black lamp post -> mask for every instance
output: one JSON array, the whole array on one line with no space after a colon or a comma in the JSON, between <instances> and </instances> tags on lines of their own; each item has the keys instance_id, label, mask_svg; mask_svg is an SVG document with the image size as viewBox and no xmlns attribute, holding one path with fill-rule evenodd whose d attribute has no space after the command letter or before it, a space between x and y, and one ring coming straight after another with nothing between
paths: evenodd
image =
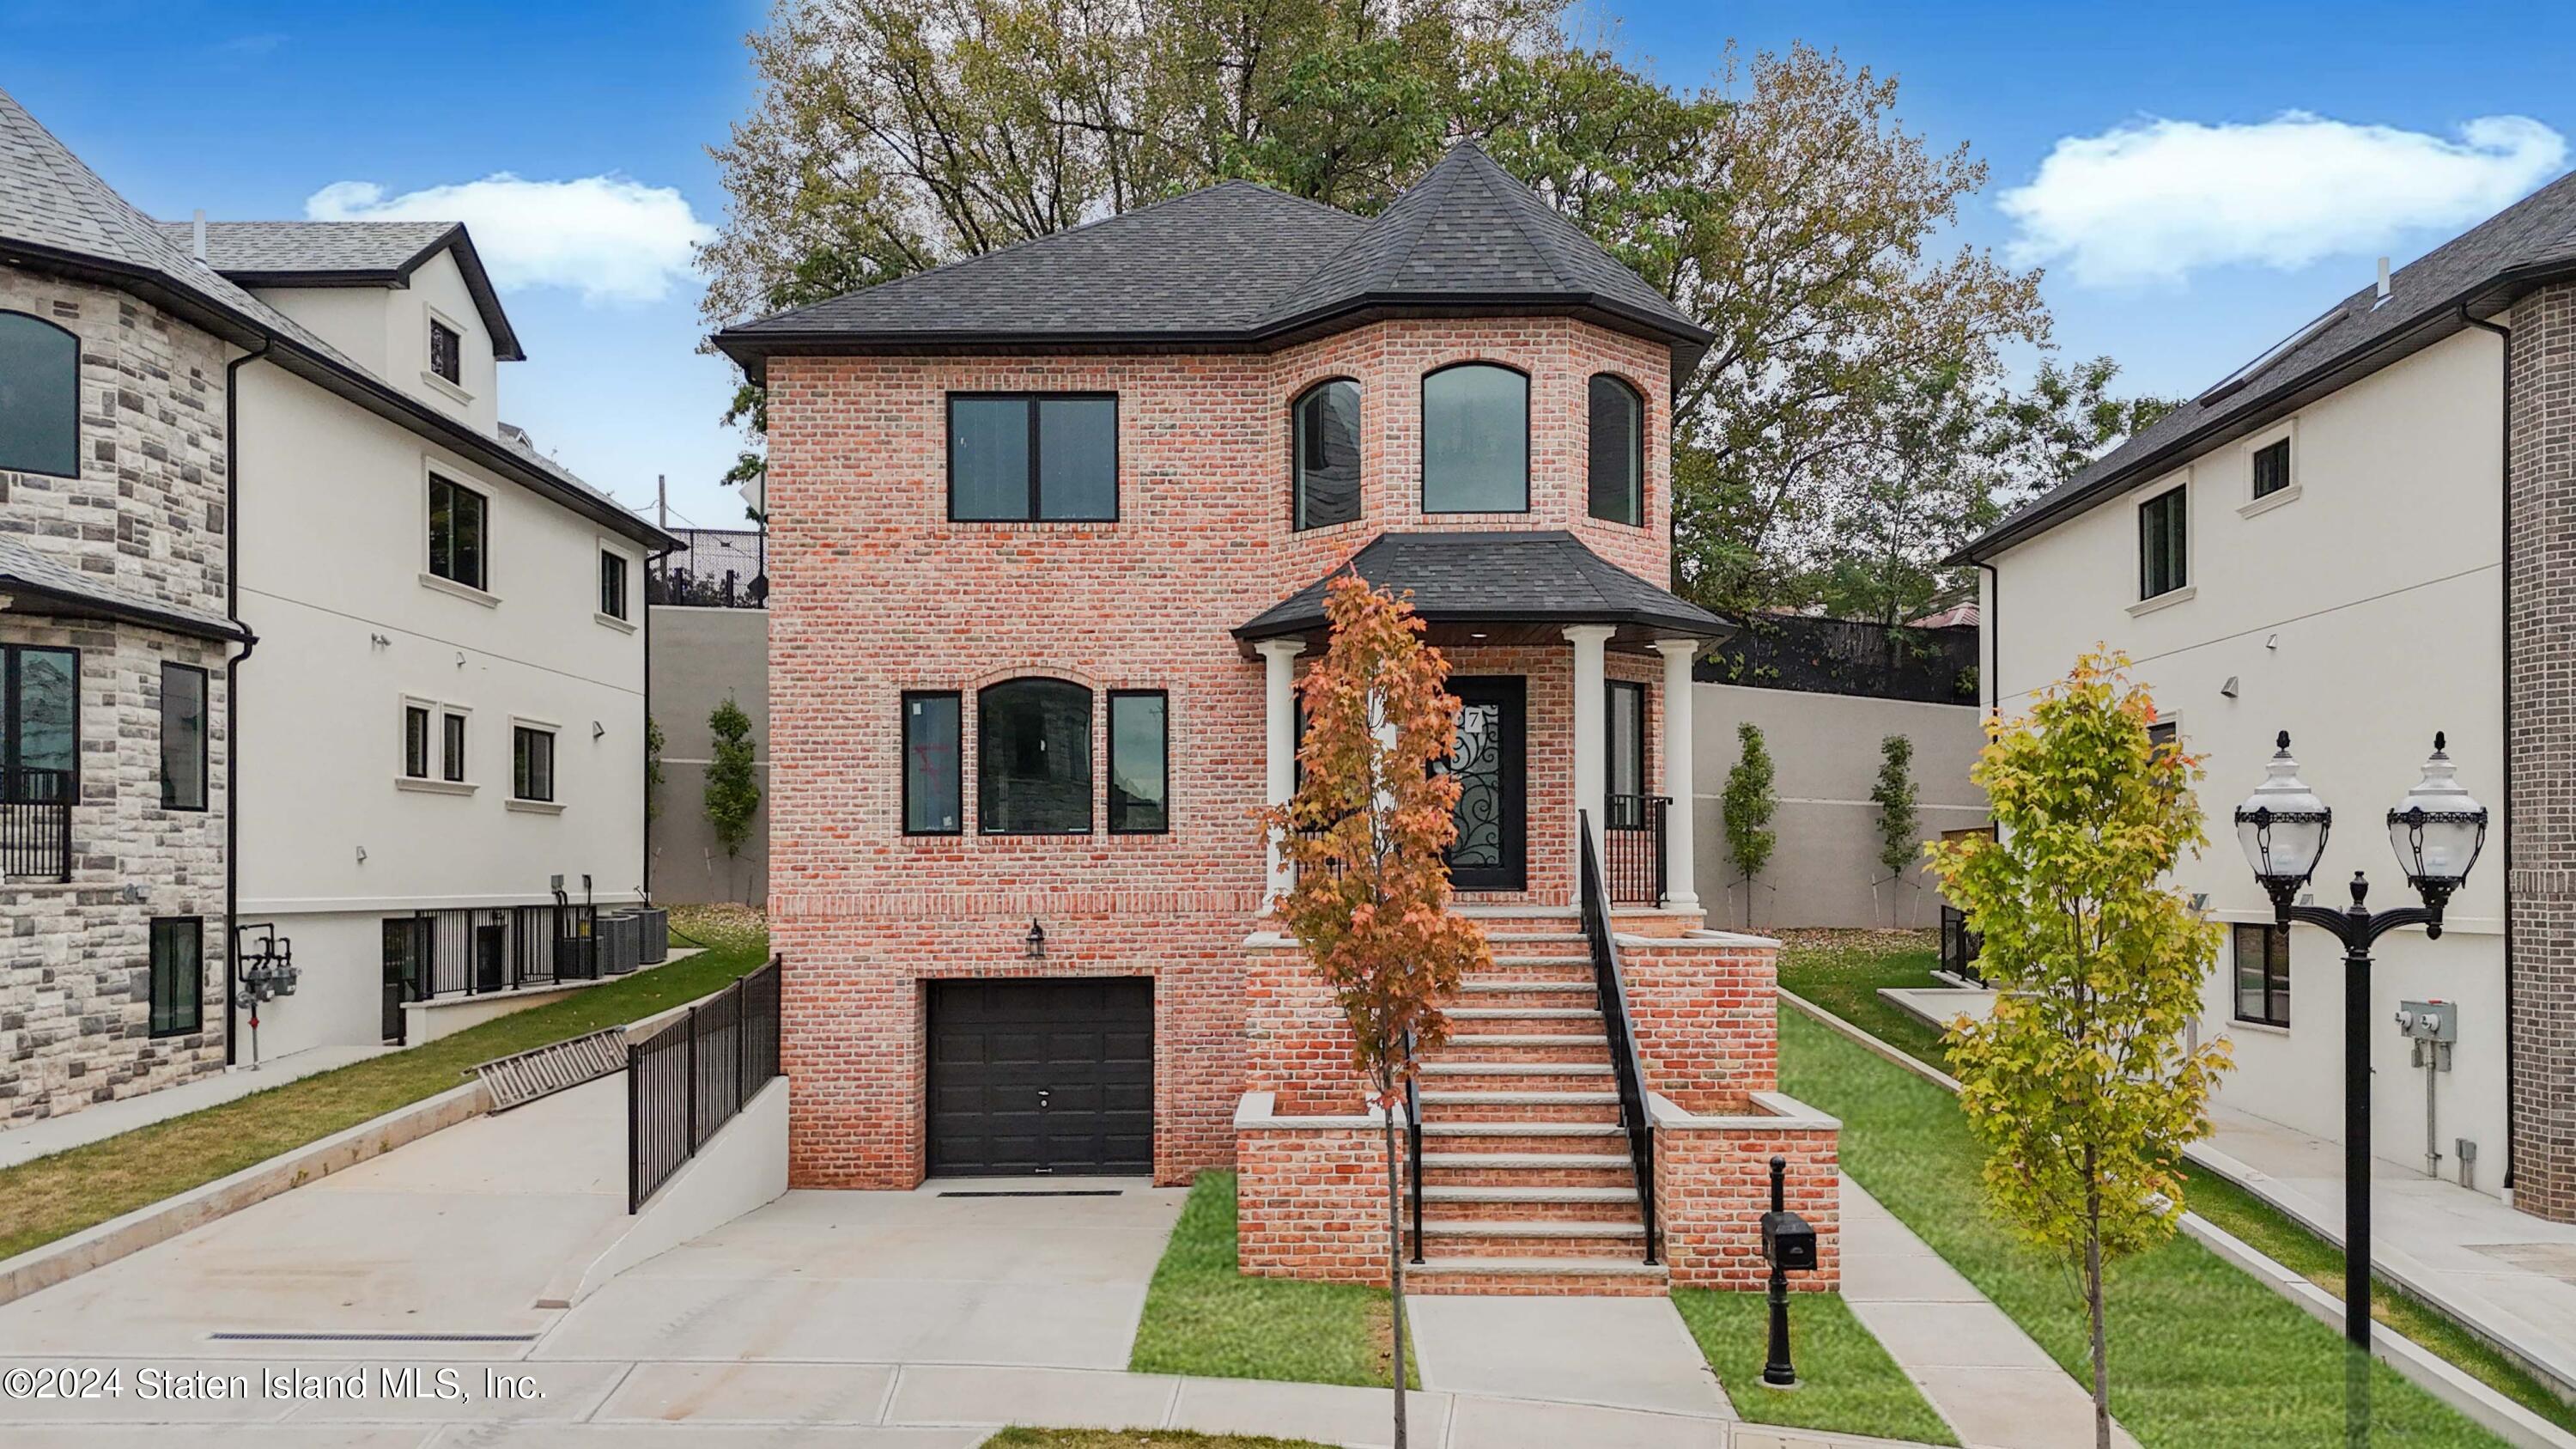
<instances>
[{"instance_id":1,"label":"black lamp post","mask_svg":"<svg viewBox=\"0 0 2576 1449\"><path fill-rule=\"evenodd\" d=\"M2295 921L2333 932L2345 950L2345 1173L2346 1337L2354 1347L2367 1349L2371 1325L2370 1108L2369 1020L2372 946L2381 935L2404 926L2424 925L2430 938L2441 936L2444 906L2472 869L2484 842L2488 812L2460 787L2440 733L2418 783L2386 817L2388 833L2404 874L2425 904L2372 913L2366 906L2368 883L2358 870L2350 883L2351 904L2342 910L2296 903L2296 897L2319 865L2333 819L2331 809L2299 779L2284 730L2264 781L2234 814L2239 839L2254 873L2274 902L2276 927L2284 931Z\"/></svg>"}]
</instances>

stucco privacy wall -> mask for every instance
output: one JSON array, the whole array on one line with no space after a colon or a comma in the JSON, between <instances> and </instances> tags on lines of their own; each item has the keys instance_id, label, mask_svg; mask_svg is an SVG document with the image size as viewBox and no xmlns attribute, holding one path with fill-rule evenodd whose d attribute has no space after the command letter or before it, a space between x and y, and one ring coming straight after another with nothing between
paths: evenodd
<instances>
[{"instance_id":1,"label":"stucco privacy wall","mask_svg":"<svg viewBox=\"0 0 2576 1449\"><path fill-rule=\"evenodd\" d=\"M10 881L0 886L0 1117L50 1116L185 1080L222 1067L225 754L224 648L132 625L50 623L32 612L0 612L0 642L79 649L80 798L73 814L73 882ZM80 337L80 478L0 472L0 533L99 578L122 593L221 617L225 610L224 348L214 339L121 292L0 267L0 309L38 316ZM208 671L208 809L184 812L160 807L161 664L189 664ZM157 917L196 917L203 923L202 1029L154 1040L149 1031L149 923Z\"/></svg>"},{"instance_id":2,"label":"stucco privacy wall","mask_svg":"<svg viewBox=\"0 0 2576 1449\"><path fill-rule=\"evenodd\" d=\"M1232 1113L1243 1078L1242 944L1261 905L1264 850L1250 817L1264 795L1264 675L1228 633L1387 528L1571 528L1609 558L1653 580L1664 577L1668 487L1659 461L1649 468L1649 528L1596 523L1583 514L1583 380L1616 357L1650 402L1648 457L1658 459L1666 364L1663 349L1569 320L1383 323L1275 355L777 358L771 362L771 873L772 935L785 957L785 1068L796 1081L793 1172L800 1186L908 1186L921 1176L922 979L987 974L1152 974L1156 979L1157 1176L1169 1182L1232 1159ZM977 834L971 773L964 835L907 837L900 832L900 693L950 688L966 693L964 755L975 758L975 689L1022 674L1056 675L1091 687L1169 690L1172 832L1152 835L1008 836ZM1112 391L1120 395L1120 518L1108 523L951 524L946 520L944 424L948 391ZM1506 361L1534 375L1532 512L1424 518L1418 511L1419 372L1470 358ZM1363 523L1301 536L1289 532L1288 403L1312 382L1337 375L1363 381ZM1530 861L1546 870L1548 808L1533 788ZM1047 961L1029 963L1022 943L1032 916L1046 927ZM1570 649L1539 651L1551 676L1570 678ZM1094 761L1105 760L1105 710L1094 707Z\"/></svg>"},{"instance_id":3,"label":"stucco privacy wall","mask_svg":"<svg viewBox=\"0 0 2576 1449\"><path fill-rule=\"evenodd\" d=\"M2368 872L2375 906L2410 900L2377 818L2415 782L2436 730L2447 731L2463 785L2493 808L2502 807L2500 343L2474 330L2451 337L2304 408L2293 418L2293 495L2252 503L2250 450L2281 435L2272 428L2228 444L1999 556L2001 596L1985 598L1988 646L2001 645L1987 695L2013 716L2099 641L2123 650L2208 776L2198 788L2212 843L2173 874L2179 890L2206 894L2213 917L2228 923L2263 923L2272 913L2232 839L2226 813L2259 782L2277 730L2291 731L2304 778L2339 812L2314 894L2332 904L2355 869ZM2491 852L2452 902L2440 943L2411 930L2382 938L2366 1021L2372 1025L2374 1151L2391 1162L2422 1163L2426 1086L2390 1023L2400 999L2441 998L2459 1003L2460 1046L2437 1084L2438 1140L2451 1176L2454 1138L2479 1143L2478 1189L2499 1191L2504 1141L2503 871ZM2221 1084L2219 1100L2329 1140L2340 1139L2343 977L2338 950L2321 931L2292 930L2290 1028L2234 1022L2231 971L2215 962L2204 993L2201 1033L2231 1037L2237 1066ZM2190 594L2139 609L2136 505L2176 485L2188 489ZM2523 991L2520 1009L2548 1012L2546 987ZM2563 1087L2535 1064L2525 1079L2544 1092Z\"/></svg>"},{"instance_id":4,"label":"stucco privacy wall","mask_svg":"<svg viewBox=\"0 0 2576 1449\"><path fill-rule=\"evenodd\" d=\"M1985 824L1991 812L1968 774L1985 739L1977 707L1698 683L1694 711L1698 893L1713 925L1746 928L1746 883L1727 858L1721 802L1728 774L1740 760L1739 725L1750 722L1762 731L1775 768L1777 842L1770 863L1751 887L1753 928L1931 926L1940 919L1936 882L1919 861L1893 881L1879 861L1881 812L1870 797L1881 765L1881 740L1902 734L1914 747L1912 773L1918 792L1918 840L1935 839L1941 831Z\"/></svg>"},{"instance_id":5,"label":"stucco privacy wall","mask_svg":"<svg viewBox=\"0 0 2576 1449\"><path fill-rule=\"evenodd\" d=\"M765 610L655 606L651 611L652 712L665 735L659 808L647 825L654 897L665 904L765 900L767 889L770 734L766 682L768 616ZM716 839L704 809L706 767L712 753L708 714L730 696L750 720L756 775L764 794L739 855L728 855Z\"/></svg>"}]
</instances>

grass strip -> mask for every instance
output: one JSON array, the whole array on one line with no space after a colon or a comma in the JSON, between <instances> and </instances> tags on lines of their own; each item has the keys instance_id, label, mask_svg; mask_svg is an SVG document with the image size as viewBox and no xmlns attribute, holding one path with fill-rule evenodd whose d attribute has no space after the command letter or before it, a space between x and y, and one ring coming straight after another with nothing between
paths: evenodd
<instances>
[{"instance_id":1,"label":"grass strip","mask_svg":"<svg viewBox=\"0 0 2576 1449\"><path fill-rule=\"evenodd\" d=\"M707 937L712 948L697 956L574 993L554 1002L487 1022L422 1046L376 1057L0 1170L0 1258L13 1256L220 1178L462 1084L479 1062L633 1021L704 995L759 966L766 958L766 933L739 929Z\"/></svg>"},{"instance_id":2,"label":"grass strip","mask_svg":"<svg viewBox=\"0 0 2576 1449\"><path fill-rule=\"evenodd\" d=\"M1960 1441L1837 1293L1797 1293L1790 1306L1792 1358L1800 1381L1795 1391L1768 1390L1760 1381L1767 1355L1768 1311L1765 1294L1676 1287L1673 1302L1740 1415L1747 1422L1880 1437L1938 1445L1956 1445Z\"/></svg>"},{"instance_id":3,"label":"grass strip","mask_svg":"<svg viewBox=\"0 0 2576 1449\"><path fill-rule=\"evenodd\" d=\"M2178 1238L2112 1267L2108 1282L2113 1413L2147 1449L2324 1449L2346 1444L2345 1348L2338 1334L2189 1238ZM1841 1167L2024 1329L2079 1384L2090 1382L2086 1316L2075 1276L2065 1261L2024 1248L1988 1213L1979 1181L1981 1158L1950 1095L1795 1010L1782 1009L1782 1090L1842 1119ZM2375 1362L2369 1368L2369 1442L2427 1449L2494 1445L2492 1435Z\"/></svg>"},{"instance_id":4,"label":"grass strip","mask_svg":"<svg viewBox=\"0 0 2576 1449\"><path fill-rule=\"evenodd\" d=\"M1244 1275L1237 1268L1236 1176L1232 1173L1204 1172L1198 1176L1152 1280L1128 1367L1135 1372L1383 1387L1391 1383L1391 1297L1383 1288ZM1420 1387L1418 1367L1408 1352L1408 1387Z\"/></svg>"},{"instance_id":5,"label":"grass strip","mask_svg":"<svg viewBox=\"0 0 2576 1449\"><path fill-rule=\"evenodd\" d=\"M1018 1427L1006 1429L984 1442L984 1449L1331 1449L1312 1441L1232 1435L1212 1435L1173 1429L1126 1430L1053 1429Z\"/></svg>"}]
</instances>

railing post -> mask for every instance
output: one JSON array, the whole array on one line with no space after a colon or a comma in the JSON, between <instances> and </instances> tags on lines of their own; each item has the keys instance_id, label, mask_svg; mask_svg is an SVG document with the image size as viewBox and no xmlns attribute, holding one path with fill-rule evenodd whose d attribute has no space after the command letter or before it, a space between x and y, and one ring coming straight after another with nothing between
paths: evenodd
<instances>
[{"instance_id":1,"label":"railing post","mask_svg":"<svg viewBox=\"0 0 2576 1449\"><path fill-rule=\"evenodd\" d=\"M693 1004L688 1011L686 1096L685 1100L687 1156L693 1158L698 1146L698 1008Z\"/></svg>"}]
</instances>

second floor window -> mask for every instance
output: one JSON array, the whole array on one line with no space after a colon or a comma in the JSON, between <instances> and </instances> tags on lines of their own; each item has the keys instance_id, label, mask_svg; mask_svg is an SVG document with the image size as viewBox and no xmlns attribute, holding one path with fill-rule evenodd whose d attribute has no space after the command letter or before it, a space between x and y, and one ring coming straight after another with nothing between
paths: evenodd
<instances>
[{"instance_id":1,"label":"second floor window","mask_svg":"<svg viewBox=\"0 0 2576 1449\"><path fill-rule=\"evenodd\" d=\"M405 705L404 710L404 776L413 779L427 779L429 774L429 741L431 712L425 705Z\"/></svg>"},{"instance_id":2,"label":"second floor window","mask_svg":"<svg viewBox=\"0 0 2576 1449\"><path fill-rule=\"evenodd\" d=\"M23 313L0 311L0 469L68 477L78 476L79 342L74 334L46 320Z\"/></svg>"},{"instance_id":3,"label":"second floor window","mask_svg":"<svg viewBox=\"0 0 2576 1449\"><path fill-rule=\"evenodd\" d=\"M622 555L610 550L602 550L600 557L600 595L599 612L613 619L624 620L628 619L628 560Z\"/></svg>"},{"instance_id":4,"label":"second floor window","mask_svg":"<svg viewBox=\"0 0 2576 1449\"><path fill-rule=\"evenodd\" d=\"M1529 507L1530 418L1528 376L1495 364L1473 363L1451 366L1426 375L1421 386L1422 511L1427 514L1471 512L1526 512Z\"/></svg>"},{"instance_id":5,"label":"second floor window","mask_svg":"<svg viewBox=\"0 0 2576 1449\"><path fill-rule=\"evenodd\" d=\"M1092 692L1081 685L1048 677L1011 680L984 688L978 699L978 793L980 830L988 834L1089 834L1092 828Z\"/></svg>"},{"instance_id":6,"label":"second floor window","mask_svg":"<svg viewBox=\"0 0 2576 1449\"><path fill-rule=\"evenodd\" d=\"M457 331L434 319L429 322L429 353L430 371L448 383L461 385L461 339Z\"/></svg>"},{"instance_id":7,"label":"second floor window","mask_svg":"<svg viewBox=\"0 0 2576 1449\"><path fill-rule=\"evenodd\" d=\"M29 646L0 646L0 799L21 802L79 801L79 655L72 649Z\"/></svg>"},{"instance_id":8,"label":"second floor window","mask_svg":"<svg viewBox=\"0 0 2576 1449\"><path fill-rule=\"evenodd\" d=\"M2140 599L2150 599L2188 586L2187 490L2177 487L2142 504L2139 509L2140 551Z\"/></svg>"},{"instance_id":9,"label":"second floor window","mask_svg":"<svg viewBox=\"0 0 2576 1449\"><path fill-rule=\"evenodd\" d=\"M1106 394L953 394L948 400L949 517L953 521L1114 521L1118 515L1117 398Z\"/></svg>"},{"instance_id":10,"label":"second floor window","mask_svg":"<svg viewBox=\"0 0 2576 1449\"><path fill-rule=\"evenodd\" d=\"M429 482L429 570L434 576L479 590L487 588L487 500L482 494L433 473Z\"/></svg>"},{"instance_id":11,"label":"second floor window","mask_svg":"<svg viewBox=\"0 0 2576 1449\"><path fill-rule=\"evenodd\" d=\"M1360 517L1360 392L1357 384L1344 379L1323 382L1301 394L1292 408L1292 443L1294 476L1293 527L1300 530L1350 522Z\"/></svg>"},{"instance_id":12,"label":"second floor window","mask_svg":"<svg viewBox=\"0 0 2576 1449\"><path fill-rule=\"evenodd\" d=\"M2260 499L2282 491L2290 485L2291 440L2285 437L2256 450L2252 457L2252 480L2251 497Z\"/></svg>"},{"instance_id":13,"label":"second floor window","mask_svg":"<svg viewBox=\"0 0 2576 1449\"><path fill-rule=\"evenodd\" d=\"M208 749L207 701L208 673L202 668L165 662L161 667L160 748L161 772L161 804L165 809L200 810L207 809Z\"/></svg>"},{"instance_id":14,"label":"second floor window","mask_svg":"<svg viewBox=\"0 0 2576 1449\"><path fill-rule=\"evenodd\" d=\"M448 782L461 783L466 780L466 716L451 711L442 713L442 743L441 748L442 778Z\"/></svg>"},{"instance_id":15,"label":"second floor window","mask_svg":"<svg viewBox=\"0 0 2576 1449\"><path fill-rule=\"evenodd\" d=\"M552 802L555 798L555 735L552 731L522 725L513 728L513 794L516 799L534 802Z\"/></svg>"},{"instance_id":16,"label":"second floor window","mask_svg":"<svg viewBox=\"0 0 2576 1449\"><path fill-rule=\"evenodd\" d=\"M1643 523L1642 483L1644 402L1636 390L1619 377L1604 373L1591 377L1588 392L1588 512L1594 518L1634 525Z\"/></svg>"}]
</instances>

